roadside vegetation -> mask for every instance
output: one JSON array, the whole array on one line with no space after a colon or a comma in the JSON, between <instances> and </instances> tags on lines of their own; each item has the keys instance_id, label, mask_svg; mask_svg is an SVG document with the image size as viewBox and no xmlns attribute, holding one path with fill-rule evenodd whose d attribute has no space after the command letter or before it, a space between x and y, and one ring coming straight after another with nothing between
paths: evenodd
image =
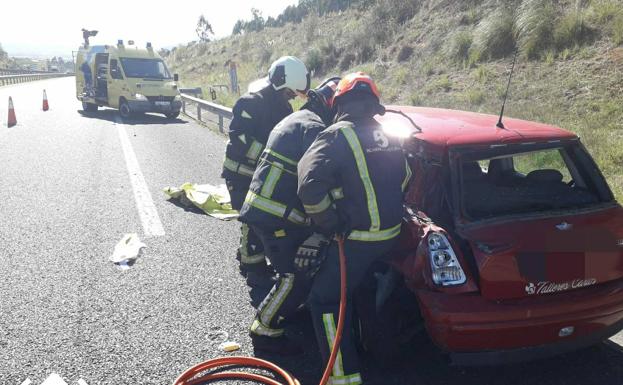
<instances>
[{"instance_id":1,"label":"roadside vegetation","mask_svg":"<svg viewBox=\"0 0 623 385\"><path fill-rule=\"evenodd\" d=\"M0 68L7 67L9 62L9 58L7 52L3 50L1 43L0 45Z\"/></svg>"},{"instance_id":2,"label":"roadside vegetation","mask_svg":"<svg viewBox=\"0 0 623 385\"><path fill-rule=\"evenodd\" d=\"M201 86L207 99L210 85L229 84L226 61L233 59L239 64L238 75L243 92L250 82L265 75L270 62L286 53L304 58L317 83L326 76L360 70L371 74L379 84L384 103L440 107L498 114L513 56L517 49L518 57L506 111L507 116L548 123L569 129L579 134L601 167L619 200L623 202L623 0L562 0L554 2L535 0L463 0L370 0L364 1L310 0L289 8L289 16L265 21L258 12L252 14L253 28L243 26L230 37L209 42L193 42L163 53L174 71L179 73L183 86ZM232 106L238 96L225 92L217 92L217 103Z\"/></svg>"}]
</instances>

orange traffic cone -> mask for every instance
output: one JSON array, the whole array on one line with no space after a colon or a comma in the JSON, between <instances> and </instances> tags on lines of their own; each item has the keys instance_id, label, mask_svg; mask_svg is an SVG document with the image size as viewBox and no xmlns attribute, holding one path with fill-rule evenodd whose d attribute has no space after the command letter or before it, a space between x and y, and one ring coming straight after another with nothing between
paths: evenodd
<instances>
[{"instance_id":1,"label":"orange traffic cone","mask_svg":"<svg viewBox=\"0 0 623 385\"><path fill-rule=\"evenodd\" d=\"M9 104L8 119L7 126L10 127L15 126L17 123L16 117L13 104L12 99L13 98L9 97Z\"/></svg>"},{"instance_id":2,"label":"orange traffic cone","mask_svg":"<svg viewBox=\"0 0 623 385\"><path fill-rule=\"evenodd\" d=\"M43 91L43 111L47 111L49 110L49 106L47 96L45 89Z\"/></svg>"}]
</instances>

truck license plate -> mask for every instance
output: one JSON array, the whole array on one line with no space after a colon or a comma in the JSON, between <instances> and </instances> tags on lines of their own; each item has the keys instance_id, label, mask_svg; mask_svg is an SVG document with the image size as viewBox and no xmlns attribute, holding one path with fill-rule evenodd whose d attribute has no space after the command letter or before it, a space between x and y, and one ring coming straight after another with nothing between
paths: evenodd
<instances>
[{"instance_id":1,"label":"truck license plate","mask_svg":"<svg viewBox=\"0 0 623 385\"><path fill-rule=\"evenodd\" d=\"M167 107L170 106L170 102L166 101L156 101L155 104L157 106Z\"/></svg>"}]
</instances>

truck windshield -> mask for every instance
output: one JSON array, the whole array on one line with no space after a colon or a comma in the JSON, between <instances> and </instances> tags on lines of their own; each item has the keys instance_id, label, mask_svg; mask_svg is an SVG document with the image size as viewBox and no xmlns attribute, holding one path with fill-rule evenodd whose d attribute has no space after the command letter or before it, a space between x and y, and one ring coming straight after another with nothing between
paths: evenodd
<instances>
[{"instance_id":1,"label":"truck windshield","mask_svg":"<svg viewBox=\"0 0 623 385\"><path fill-rule=\"evenodd\" d=\"M164 62L160 59L134 58L120 58L121 63L126 77L131 78L167 79L172 78Z\"/></svg>"},{"instance_id":2,"label":"truck windshield","mask_svg":"<svg viewBox=\"0 0 623 385\"><path fill-rule=\"evenodd\" d=\"M458 162L460 201L463 213L471 220L479 220L512 215L585 208L597 204L614 200L612 194L592 159L578 141L565 144L560 143L544 145L504 145L480 151L464 152Z\"/></svg>"}]
</instances>

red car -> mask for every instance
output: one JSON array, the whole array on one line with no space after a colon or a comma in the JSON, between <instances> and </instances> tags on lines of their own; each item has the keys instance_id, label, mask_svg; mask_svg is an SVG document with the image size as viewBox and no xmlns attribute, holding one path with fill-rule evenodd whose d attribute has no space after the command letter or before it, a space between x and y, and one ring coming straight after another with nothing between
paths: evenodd
<instances>
[{"instance_id":1,"label":"red car","mask_svg":"<svg viewBox=\"0 0 623 385\"><path fill-rule=\"evenodd\" d=\"M497 128L497 116L431 108L397 107L422 129L408 136L404 143L414 175L406 200L407 212L399 246L391 258L391 265L403 278L402 283L417 299L417 306L429 337L457 364L471 365L503 363L540 358L582 348L605 340L623 328L623 209L616 201L598 167L575 134L553 126L509 118L504 119L504 128ZM404 116L388 113L380 121L388 132L409 132L412 128Z\"/></svg>"}]
</instances>

